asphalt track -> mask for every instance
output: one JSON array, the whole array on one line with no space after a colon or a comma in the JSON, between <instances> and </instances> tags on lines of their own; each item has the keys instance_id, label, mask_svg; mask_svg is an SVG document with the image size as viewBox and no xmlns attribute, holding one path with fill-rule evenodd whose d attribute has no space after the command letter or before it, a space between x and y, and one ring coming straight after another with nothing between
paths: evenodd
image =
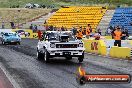
<instances>
[{"instance_id":1,"label":"asphalt track","mask_svg":"<svg viewBox=\"0 0 132 88\"><path fill-rule=\"evenodd\" d=\"M75 58L70 61L67 61L63 58L56 58L52 59L50 63L45 63L44 61L40 61L36 59L36 48L38 40L32 39L23 39L21 45L4 45L6 46L0 45L0 61L9 73L19 85L20 87L21 88L132 88L132 83L128 84L87 84L82 86L80 85L76 82L76 76L75 74L79 66L81 66L85 68L88 73L93 74L124 74L124 73L128 74L128 73L132 75L132 71L131 66L132 68L132 62L130 61L118 60L114 59L110 59L103 57L90 55L86 53L85 54L85 58L83 63L78 63L77 59Z\"/></svg>"}]
</instances>

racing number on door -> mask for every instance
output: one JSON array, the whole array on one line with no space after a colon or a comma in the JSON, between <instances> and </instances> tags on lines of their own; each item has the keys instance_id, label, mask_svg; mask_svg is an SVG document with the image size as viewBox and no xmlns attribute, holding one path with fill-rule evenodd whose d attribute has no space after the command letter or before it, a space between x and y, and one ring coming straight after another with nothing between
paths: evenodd
<instances>
[{"instance_id":1,"label":"racing number on door","mask_svg":"<svg viewBox=\"0 0 132 88\"><path fill-rule=\"evenodd\" d=\"M91 45L91 50L98 50L98 42L92 42Z\"/></svg>"}]
</instances>

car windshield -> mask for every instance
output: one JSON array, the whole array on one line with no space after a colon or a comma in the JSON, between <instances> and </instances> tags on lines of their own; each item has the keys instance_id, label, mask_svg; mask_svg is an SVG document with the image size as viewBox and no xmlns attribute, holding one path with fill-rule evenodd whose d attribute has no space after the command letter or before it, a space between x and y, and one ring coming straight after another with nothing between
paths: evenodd
<instances>
[{"instance_id":1,"label":"car windshield","mask_svg":"<svg viewBox=\"0 0 132 88\"><path fill-rule=\"evenodd\" d=\"M63 33L54 33L50 32L52 33L47 33L46 35L46 39L48 39L50 41L55 40L59 41L59 36L62 35L68 36L70 41L74 41L75 40L75 36L72 35L72 33L67 33L69 32Z\"/></svg>"},{"instance_id":2,"label":"car windshield","mask_svg":"<svg viewBox=\"0 0 132 88\"><path fill-rule=\"evenodd\" d=\"M8 36L16 36L16 33L6 33L3 35Z\"/></svg>"},{"instance_id":3,"label":"car windshield","mask_svg":"<svg viewBox=\"0 0 132 88\"><path fill-rule=\"evenodd\" d=\"M75 41L76 38L74 38L76 37L71 34L73 33L67 33L69 32L65 33L62 33L62 35L66 35L69 36L69 40L71 41Z\"/></svg>"}]
</instances>

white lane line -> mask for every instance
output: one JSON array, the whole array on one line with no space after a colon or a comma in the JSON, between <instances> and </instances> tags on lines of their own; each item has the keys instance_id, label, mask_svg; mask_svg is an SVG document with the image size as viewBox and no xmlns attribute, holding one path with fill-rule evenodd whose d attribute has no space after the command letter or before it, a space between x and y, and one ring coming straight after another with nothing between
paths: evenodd
<instances>
[{"instance_id":1,"label":"white lane line","mask_svg":"<svg viewBox=\"0 0 132 88\"><path fill-rule=\"evenodd\" d=\"M0 68L1 68L5 75L11 83L12 84L14 88L21 88L19 85L9 73L6 69L2 64L0 61Z\"/></svg>"}]
</instances>

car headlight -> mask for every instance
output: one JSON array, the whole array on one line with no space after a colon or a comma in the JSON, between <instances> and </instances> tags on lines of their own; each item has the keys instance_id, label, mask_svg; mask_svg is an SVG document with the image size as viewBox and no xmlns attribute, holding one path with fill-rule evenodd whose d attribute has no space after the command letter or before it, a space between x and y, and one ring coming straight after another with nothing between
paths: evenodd
<instances>
[{"instance_id":1,"label":"car headlight","mask_svg":"<svg viewBox=\"0 0 132 88\"><path fill-rule=\"evenodd\" d=\"M83 43L79 43L78 47L79 45L79 47L83 47Z\"/></svg>"},{"instance_id":2,"label":"car headlight","mask_svg":"<svg viewBox=\"0 0 132 88\"><path fill-rule=\"evenodd\" d=\"M53 43L51 43L50 46L51 48L55 48L55 44Z\"/></svg>"}]
</instances>

